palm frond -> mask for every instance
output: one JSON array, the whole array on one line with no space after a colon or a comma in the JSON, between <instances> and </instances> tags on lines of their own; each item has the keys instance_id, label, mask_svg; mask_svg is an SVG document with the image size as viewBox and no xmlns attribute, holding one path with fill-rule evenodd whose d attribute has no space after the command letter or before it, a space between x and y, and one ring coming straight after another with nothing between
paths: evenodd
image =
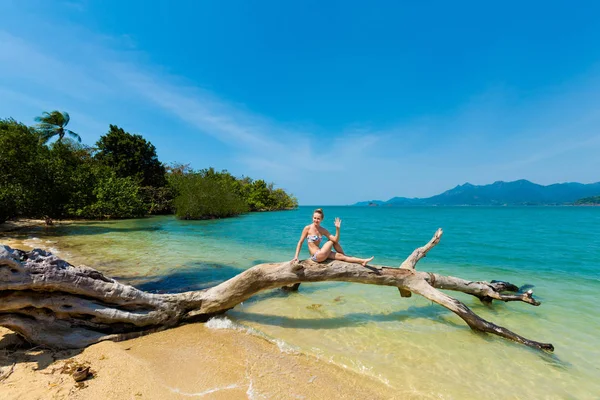
<instances>
[{"instance_id":1,"label":"palm frond","mask_svg":"<svg viewBox=\"0 0 600 400\"><path fill-rule=\"evenodd\" d=\"M70 115L66 112L61 112L57 110L50 112L43 112L41 116L36 117L35 119L38 123L37 129L40 133L42 139L45 144L48 141L54 136L59 135L58 141L61 141L65 134L66 133L75 138L81 143L81 138L77 133L63 129L70 122Z\"/></svg>"},{"instance_id":2,"label":"palm frond","mask_svg":"<svg viewBox=\"0 0 600 400\"><path fill-rule=\"evenodd\" d=\"M64 121L62 125L63 127L67 126L70 120L70 115L66 112L62 112L63 121Z\"/></svg>"},{"instance_id":3,"label":"palm frond","mask_svg":"<svg viewBox=\"0 0 600 400\"><path fill-rule=\"evenodd\" d=\"M42 116L35 117L35 119L34 120L38 122L43 122L47 121L50 116L50 113L46 112L44 112L43 111Z\"/></svg>"},{"instance_id":4,"label":"palm frond","mask_svg":"<svg viewBox=\"0 0 600 400\"><path fill-rule=\"evenodd\" d=\"M67 125L70 120L70 117L68 113L55 110L51 112L43 112L41 116L34 118L37 122L55 125L59 126L63 126Z\"/></svg>"},{"instance_id":5,"label":"palm frond","mask_svg":"<svg viewBox=\"0 0 600 400\"><path fill-rule=\"evenodd\" d=\"M70 135L70 136L74 138L80 143L82 142L82 140L80 136L76 133L70 130L66 130L64 131Z\"/></svg>"}]
</instances>

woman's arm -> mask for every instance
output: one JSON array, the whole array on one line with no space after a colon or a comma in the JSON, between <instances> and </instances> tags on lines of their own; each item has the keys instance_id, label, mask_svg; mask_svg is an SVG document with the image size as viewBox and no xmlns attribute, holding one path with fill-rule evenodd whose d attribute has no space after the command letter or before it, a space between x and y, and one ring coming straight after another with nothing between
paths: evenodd
<instances>
[{"instance_id":1,"label":"woman's arm","mask_svg":"<svg viewBox=\"0 0 600 400\"><path fill-rule=\"evenodd\" d=\"M336 217L334 221L334 224L336 229L336 233L335 235L331 235L327 229L320 227L319 228L321 233L325 236L330 240L335 243L339 242L340 235L341 219L337 217Z\"/></svg>"},{"instance_id":2,"label":"woman's arm","mask_svg":"<svg viewBox=\"0 0 600 400\"><path fill-rule=\"evenodd\" d=\"M297 262L300 251L304 241L306 238L308 234L308 226L306 226L303 230L300 238L298 242L294 258L290 261L293 262Z\"/></svg>"}]
</instances>

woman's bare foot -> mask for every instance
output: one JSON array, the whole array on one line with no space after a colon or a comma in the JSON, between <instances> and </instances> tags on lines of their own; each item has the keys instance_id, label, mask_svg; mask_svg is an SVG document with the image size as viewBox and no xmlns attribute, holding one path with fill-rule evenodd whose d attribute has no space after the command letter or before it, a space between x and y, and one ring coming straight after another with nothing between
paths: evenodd
<instances>
[{"instance_id":1,"label":"woman's bare foot","mask_svg":"<svg viewBox=\"0 0 600 400\"><path fill-rule=\"evenodd\" d=\"M374 259L374 256L371 257L367 259L364 259L362 263L361 262L362 266L367 266L368 263Z\"/></svg>"}]
</instances>

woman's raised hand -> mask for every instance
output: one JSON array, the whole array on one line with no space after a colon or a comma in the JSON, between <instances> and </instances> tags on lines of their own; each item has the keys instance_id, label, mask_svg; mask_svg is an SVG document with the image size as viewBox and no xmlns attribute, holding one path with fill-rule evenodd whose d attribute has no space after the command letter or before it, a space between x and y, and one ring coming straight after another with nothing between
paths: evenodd
<instances>
[{"instance_id":1,"label":"woman's raised hand","mask_svg":"<svg viewBox=\"0 0 600 400\"><path fill-rule=\"evenodd\" d=\"M336 217L334 221L334 226L339 229L341 226L341 222L342 222L340 218Z\"/></svg>"}]
</instances>

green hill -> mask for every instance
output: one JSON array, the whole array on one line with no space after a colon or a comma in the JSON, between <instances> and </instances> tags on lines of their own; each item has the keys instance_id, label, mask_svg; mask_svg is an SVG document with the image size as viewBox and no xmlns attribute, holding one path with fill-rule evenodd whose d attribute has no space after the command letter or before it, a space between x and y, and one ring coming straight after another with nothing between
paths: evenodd
<instances>
[{"instance_id":1,"label":"green hill","mask_svg":"<svg viewBox=\"0 0 600 400\"><path fill-rule=\"evenodd\" d=\"M509 182L499 181L486 185L474 185L466 183L437 195L427 198L417 198L395 197L385 202L375 201L381 206L397 206L420 205L442 206L455 205L558 205L585 204L590 203L575 203L582 200L591 201L600 197L600 182L590 184L570 183L551 184L546 186L533 183L525 179ZM365 201L354 205L364 205Z\"/></svg>"}]
</instances>

